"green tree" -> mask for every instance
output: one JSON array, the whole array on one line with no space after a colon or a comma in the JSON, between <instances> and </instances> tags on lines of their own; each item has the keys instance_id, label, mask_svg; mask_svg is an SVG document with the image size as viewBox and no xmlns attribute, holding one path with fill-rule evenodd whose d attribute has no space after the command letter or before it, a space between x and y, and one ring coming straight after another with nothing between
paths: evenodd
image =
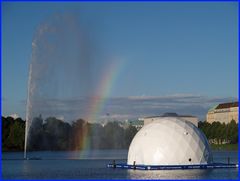
<instances>
[{"instance_id":1,"label":"green tree","mask_svg":"<svg viewBox=\"0 0 240 181\"><path fill-rule=\"evenodd\" d=\"M23 125L17 121L15 121L11 127L10 130L9 134L8 139L7 139L9 143L14 150L23 150L24 146L24 138L25 134Z\"/></svg>"}]
</instances>

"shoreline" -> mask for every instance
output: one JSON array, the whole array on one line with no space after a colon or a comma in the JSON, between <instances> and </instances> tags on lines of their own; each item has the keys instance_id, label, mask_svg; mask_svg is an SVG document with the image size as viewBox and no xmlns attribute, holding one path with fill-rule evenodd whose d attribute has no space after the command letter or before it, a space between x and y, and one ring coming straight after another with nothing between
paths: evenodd
<instances>
[{"instance_id":1,"label":"shoreline","mask_svg":"<svg viewBox=\"0 0 240 181\"><path fill-rule=\"evenodd\" d=\"M211 149L214 151L238 151L238 144L220 144L222 145L214 144L210 144Z\"/></svg>"},{"instance_id":2,"label":"shoreline","mask_svg":"<svg viewBox=\"0 0 240 181\"><path fill-rule=\"evenodd\" d=\"M224 144L220 145L214 144L210 144L210 146L213 152L214 151L238 151L238 144ZM68 152L74 151L72 152L79 151L87 151L85 150L34 150L30 151L27 152L36 152L40 151L41 153L41 151L52 152L66 152L70 151ZM11 152L20 152L24 153L24 151L22 150L2 150L2 153ZM94 150L128 150L126 149L91 149Z\"/></svg>"}]
</instances>

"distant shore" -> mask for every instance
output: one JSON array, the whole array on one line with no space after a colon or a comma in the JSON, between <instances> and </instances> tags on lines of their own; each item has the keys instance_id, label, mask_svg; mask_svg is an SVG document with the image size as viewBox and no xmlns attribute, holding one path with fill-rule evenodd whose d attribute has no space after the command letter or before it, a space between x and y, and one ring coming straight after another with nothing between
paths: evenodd
<instances>
[{"instance_id":1,"label":"distant shore","mask_svg":"<svg viewBox=\"0 0 240 181\"><path fill-rule=\"evenodd\" d=\"M219 145L215 144L211 144L210 146L213 151L238 151L238 144L225 144ZM2 150L2 152L23 152L23 150ZM56 151L74 151L72 150L53 150ZM40 150L43 151L50 151L48 150ZM102 150L104 150L103 148Z\"/></svg>"},{"instance_id":2,"label":"distant shore","mask_svg":"<svg viewBox=\"0 0 240 181\"><path fill-rule=\"evenodd\" d=\"M238 144L224 144L220 145L214 144L212 144L210 145L212 150L216 150L229 151L238 151Z\"/></svg>"}]
</instances>

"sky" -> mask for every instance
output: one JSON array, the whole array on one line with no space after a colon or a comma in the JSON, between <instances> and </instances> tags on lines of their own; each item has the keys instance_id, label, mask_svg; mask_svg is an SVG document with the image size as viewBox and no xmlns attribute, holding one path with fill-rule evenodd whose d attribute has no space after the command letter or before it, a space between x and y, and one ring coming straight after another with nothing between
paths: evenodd
<instances>
[{"instance_id":1,"label":"sky","mask_svg":"<svg viewBox=\"0 0 240 181\"><path fill-rule=\"evenodd\" d=\"M98 117L105 117L105 112L110 112L113 119L124 119L163 113L172 111L185 114L193 114L203 119L208 109L218 103L237 100L238 93L238 2L170 2L132 3L128 2L116 3L111 2L101 3L94 2L90 3L79 2L75 3L25 2L2 2L2 115L9 115L15 113L24 118L26 113L26 105L29 67L31 59L34 38L41 24L47 21L57 14L70 14L79 19L81 27L88 32L94 50L92 54L101 57L95 65L96 72L99 67L108 71L110 62L102 57L111 57L122 60L122 64L114 69L115 73L107 75L109 77L113 76L105 86L106 90L103 94L109 98L102 107L102 114ZM103 77L100 73L93 73L92 77ZM96 78L95 84L102 81ZM64 105L69 107L69 100Z\"/></svg>"}]
</instances>

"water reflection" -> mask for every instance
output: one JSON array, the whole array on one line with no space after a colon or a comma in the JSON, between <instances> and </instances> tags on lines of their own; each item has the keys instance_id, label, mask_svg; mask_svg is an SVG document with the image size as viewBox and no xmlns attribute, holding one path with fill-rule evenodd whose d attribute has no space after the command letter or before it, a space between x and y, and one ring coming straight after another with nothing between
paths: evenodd
<instances>
[{"instance_id":1,"label":"water reflection","mask_svg":"<svg viewBox=\"0 0 240 181\"><path fill-rule=\"evenodd\" d=\"M208 175L211 175L212 170L128 170L128 175L130 179L170 179L170 178L174 180L179 179L202 179L208 177Z\"/></svg>"},{"instance_id":2,"label":"water reflection","mask_svg":"<svg viewBox=\"0 0 240 181\"><path fill-rule=\"evenodd\" d=\"M188 170L138 170L116 169L107 168L107 164L112 162L113 158L118 163L127 163L127 150L93 150L85 154L87 156L83 159L79 159L79 152L52 152L48 151L44 152L30 152L28 156L35 157L41 157L43 160L22 160L22 152L4 152L2 155L2 175L4 179L80 179L169 179L173 180L182 179L238 179L238 169L228 169ZM226 162L226 157L230 155L231 162L236 163L238 162L238 152L214 152L214 161Z\"/></svg>"}]
</instances>

